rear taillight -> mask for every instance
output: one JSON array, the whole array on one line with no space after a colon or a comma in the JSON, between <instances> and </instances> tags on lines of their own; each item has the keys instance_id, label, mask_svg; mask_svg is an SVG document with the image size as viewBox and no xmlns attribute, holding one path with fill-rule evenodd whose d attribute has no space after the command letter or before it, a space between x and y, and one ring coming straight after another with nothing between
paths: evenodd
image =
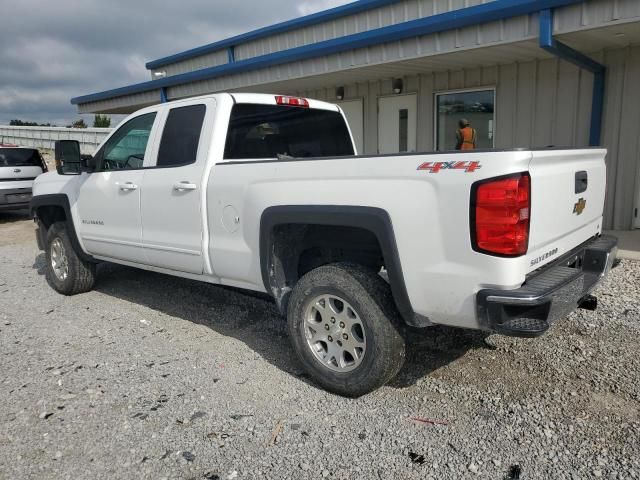
<instances>
[{"instance_id":1,"label":"rear taillight","mask_svg":"<svg viewBox=\"0 0 640 480\"><path fill-rule=\"evenodd\" d=\"M276 96L275 98L278 105L296 106L298 107L309 108L309 103L307 99L295 97L285 96Z\"/></svg>"},{"instance_id":2,"label":"rear taillight","mask_svg":"<svg viewBox=\"0 0 640 480\"><path fill-rule=\"evenodd\" d=\"M472 192L471 214L472 240L474 250L484 253L501 256L514 257L526 254L528 249L530 218L530 177L528 173L521 173L515 175L482 181L474 185Z\"/></svg>"}]
</instances>

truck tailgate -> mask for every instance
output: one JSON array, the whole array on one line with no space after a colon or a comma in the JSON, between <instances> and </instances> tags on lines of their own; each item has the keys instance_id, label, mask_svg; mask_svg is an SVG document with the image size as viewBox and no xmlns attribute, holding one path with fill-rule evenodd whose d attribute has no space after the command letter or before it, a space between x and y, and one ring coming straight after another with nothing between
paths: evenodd
<instances>
[{"instance_id":1,"label":"truck tailgate","mask_svg":"<svg viewBox=\"0 0 640 480\"><path fill-rule=\"evenodd\" d=\"M32 180L43 172L39 166L3 166L0 162L0 182L12 182L28 180Z\"/></svg>"},{"instance_id":2,"label":"truck tailgate","mask_svg":"<svg viewBox=\"0 0 640 480\"><path fill-rule=\"evenodd\" d=\"M606 169L605 162L606 150L602 149L551 150L533 151L529 169L531 177L531 215L528 257L529 263L529 271L536 269L552 261L601 232L606 185Z\"/></svg>"}]
</instances>

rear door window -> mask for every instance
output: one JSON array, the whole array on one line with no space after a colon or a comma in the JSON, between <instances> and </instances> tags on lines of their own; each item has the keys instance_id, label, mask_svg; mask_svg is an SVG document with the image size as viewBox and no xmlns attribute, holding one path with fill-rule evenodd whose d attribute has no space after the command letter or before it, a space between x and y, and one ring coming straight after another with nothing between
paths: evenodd
<instances>
[{"instance_id":1,"label":"rear door window","mask_svg":"<svg viewBox=\"0 0 640 480\"><path fill-rule=\"evenodd\" d=\"M42 167L42 162L40 156L37 150L21 148L0 148L0 167L8 167L33 166Z\"/></svg>"},{"instance_id":2,"label":"rear door window","mask_svg":"<svg viewBox=\"0 0 640 480\"><path fill-rule=\"evenodd\" d=\"M225 159L252 159L292 157L321 157L348 156L354 154L353 144L344 118L339 112L325 110L296 107L254 104L237 104L232 108L225 148Z\"/></svg>"},{"instance_id":3,"label":"rear door window","mask_svg":"<svg viewBox=\"0 0 640 480\"><path fill-rule=\"evenodd\" d=\"M156 166L161 167L183 166L195 163L206 109L205 105L191 105L191 106L172 108L169 113L165 125L159 149L157 162Z\"/></svg>"}]
</instances>

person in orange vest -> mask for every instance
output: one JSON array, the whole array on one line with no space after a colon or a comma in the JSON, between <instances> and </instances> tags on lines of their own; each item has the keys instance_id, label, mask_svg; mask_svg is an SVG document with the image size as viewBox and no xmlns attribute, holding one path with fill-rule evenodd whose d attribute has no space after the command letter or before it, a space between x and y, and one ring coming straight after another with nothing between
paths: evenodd
<instances>
[{"instance_id":1,"label":"person in orange vest","mask_svg":"<svg viewBox=\"0 0 640 480\"><path fill-rule=\"evenodd\" d=\"M465 119L461 119L459 122L459 128L456 132L456 150L476 150L476 144L477 134L476 130L471 127L469 121Z\"/></svg>"}]
</instances>

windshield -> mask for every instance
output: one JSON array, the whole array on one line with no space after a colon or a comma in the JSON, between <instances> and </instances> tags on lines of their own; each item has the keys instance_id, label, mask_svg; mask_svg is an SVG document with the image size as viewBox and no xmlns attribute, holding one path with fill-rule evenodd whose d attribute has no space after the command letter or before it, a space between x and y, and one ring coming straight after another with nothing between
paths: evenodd
<instances>
[{"instance_id":1,"label":"windshield","mask_svg":"<svg viewBox=\"0 0 640 480\"><path fill-rule=\"evenodd\" d=\"M354 149L345 120L339 112L317 109L256 104L236 104L232 109L225 149L225 159L252 159L290 157L325 157L354 155Z\"/></svg>"},{"instance_id":2,"label":"windshield","mask_svg":"<svg viewBox=\"0 0 640 480\"><path fill-rule=\"evenodd\" d=\"M36 166L41 167L42 163L38 151L33 149L17 148L0 148L0 167Z\"/></svg>"}]
</instances>

